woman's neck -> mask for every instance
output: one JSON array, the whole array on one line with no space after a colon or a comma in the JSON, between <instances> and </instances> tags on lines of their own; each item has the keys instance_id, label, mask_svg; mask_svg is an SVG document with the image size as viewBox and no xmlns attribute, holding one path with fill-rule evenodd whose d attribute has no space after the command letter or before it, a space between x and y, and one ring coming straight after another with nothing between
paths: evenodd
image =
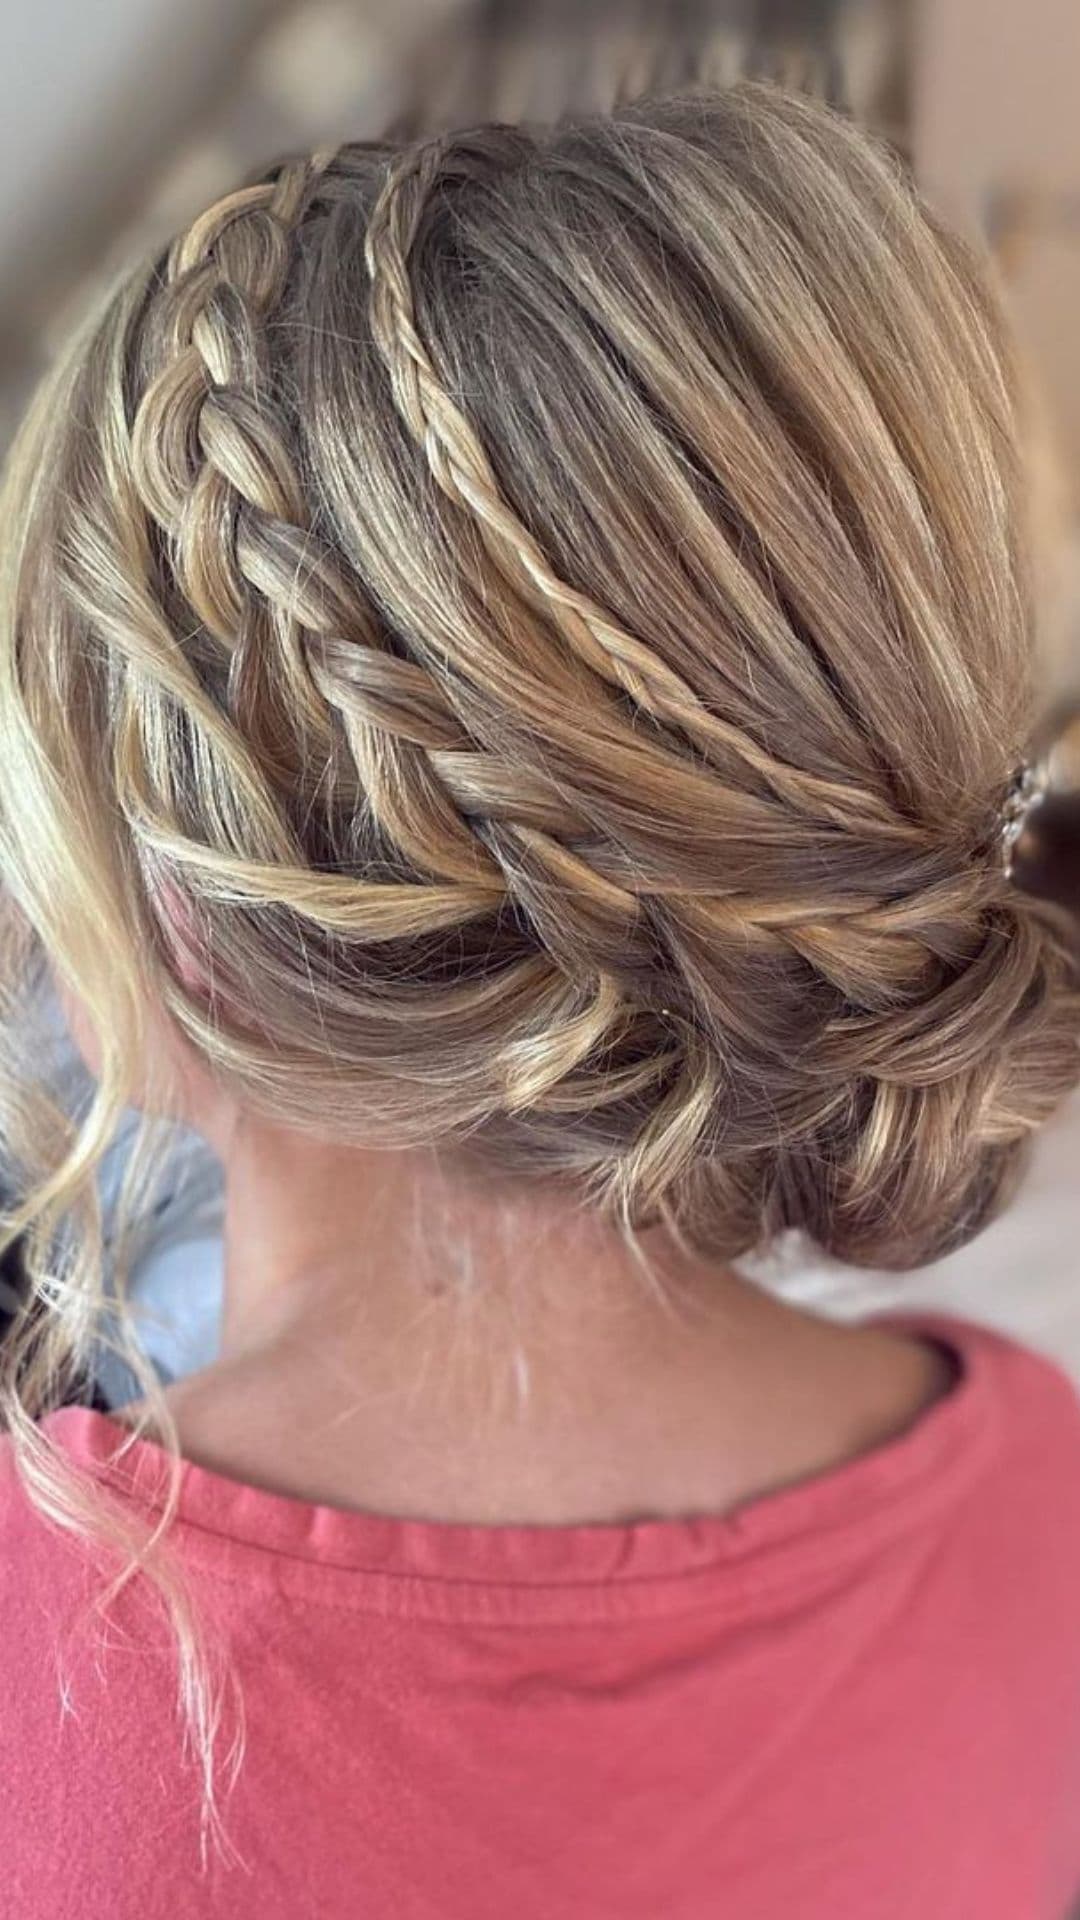
<instances>
[{"instance_id":1,"label":"woman's neck","mask_svg":"<svg viewBox=\"0 0 1080 1920\"><path fill-rule=\"evenodd\" d=\"M221 1357L213 1367L168 1391L185 1453L235 1477L311 1500L430 1519L551 1524L723 1509L864 1450L906 1425L945 1385L941 1355L898 1334L834 1327L772 1299L733 1273L696 1262L654 1234L635 1252L609 1226L550 1191L494 1188L429 1154L347 1150L245 1120L227 1141L226 1289Z\"/></svg>"}]
</instances>

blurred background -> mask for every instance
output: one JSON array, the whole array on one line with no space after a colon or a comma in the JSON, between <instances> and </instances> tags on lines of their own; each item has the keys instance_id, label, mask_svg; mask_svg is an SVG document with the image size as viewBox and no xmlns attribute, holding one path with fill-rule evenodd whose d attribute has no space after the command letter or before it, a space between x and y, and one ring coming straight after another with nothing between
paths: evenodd
<instances>
[{"instance_id":1,"label":"blurred background","mask_svg":"<svg viewBox=\"0 0 1080 1920\"><path fill-rule=\"evenodd\" d=\"M549 117L564 109L605 105L651 86L722 83L744 73L770 76L825 97L881 133L901 153L941 211L992 248L1043 402L1038 501L1048 540L1043 680L1048 733L1057 734L1054 796L1036 813L1018 869L1023 883L1080 909L1080 721L1080 612L1080 121L1080 7L1075 0L642 0L91 0L0 0L0 445L5 441L52 346L123 257L165 236L228 185L276 156L341 137L422 131L483 118ZM1001 1324L1062 1359L1080 1380L1080 1103L1041 1139L1026 1193L1007 1218L950 1261L900 1282L802 1264L774 1275L777 1284L841 1314L889 1303L938 1304ZM140 1284L146 1307L171 1318L172 1331L156 1353L164 1373L186 1370L212 1353L220 1285L216 1187L211 1177L175 1232L164 1217Z\"/></svg>"}]
</instances>

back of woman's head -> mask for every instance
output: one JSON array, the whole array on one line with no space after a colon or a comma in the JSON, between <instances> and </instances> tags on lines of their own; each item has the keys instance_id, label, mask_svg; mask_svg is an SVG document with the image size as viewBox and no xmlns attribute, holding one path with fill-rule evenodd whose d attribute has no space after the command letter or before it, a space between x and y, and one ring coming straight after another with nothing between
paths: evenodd
<instances>
[{"instance_id":1,"label":"back of woman's head","mask_svg":"<svg viewBox=\"0 0 1080 1920\"><path fill-rule=\"evenodd\" d=\"M939 232L891 161L844 121L781 92L742 87L537 131L487 127L402 149L360 146L289 164L221 199L120 291L75 349L27 428L8 488L9 596L0 646L4 875L38 943L83 996L101 1044L103 1099L121 1100L136 1082L143 1007L157 1000L241 1100L289 1125L381 1146L453 1139L501 1173L562 1178L629 1224L664 1219L706 1254L729 1259L792 1226L852 1262L913 1266L970 1236L1004 1198L1021 1147L1080 1071L1080 995L1063 923L1007 881L997 840L1000 808L1032 723L1032 625L1012 374L992 302L962 248Z\"/></svg>"}]
</instances>

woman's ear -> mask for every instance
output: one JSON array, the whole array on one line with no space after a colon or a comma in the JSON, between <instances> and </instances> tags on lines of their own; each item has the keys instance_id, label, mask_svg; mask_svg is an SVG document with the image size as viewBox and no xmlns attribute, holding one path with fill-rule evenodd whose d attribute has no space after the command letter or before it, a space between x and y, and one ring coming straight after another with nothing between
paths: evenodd
<instances>
[{"instance_id":1,"label":"woman's ear","mask_svg":"<svg viewBox=\"0 0 1080 1920\"><path fill-rule=\"evenodd\" d=\"M101 1054L96 1031L85 1006L79 996L54 974L54 983L57 1000L62 1010L69 1034L88 1072L96 1079L101 1075Z\"/></svg>"},{"instance_id":2,"label":"woman's ear","mask_svg":"<svg viewBox=\"0 0 1080 1920\"><path fill-rule=\"evenodd\" d=\"M235 1126L237 1103L197 1055L159 1004L145 1010L143 1049L130 1095L131 1104L147 1113L176 1119L200 1134L220 1155ZM100 1076L102 1060L98 1034L85 1004L74 989L56 979L56 993L72 1039L88 1070L95 1079Z\"/></svg>"},{"instance_id":3,"label":"woman's ear","mask_svg":"<svg viewBox=\"0 0 1080 1920\"><path fill-rule=\"evenodd\" d=\"M198 911L169 871L156 867L148 876L148 888L171 965L183 985L194 997L209 999L211 988L211 976L207 958L208 932L204 934L200 928Z\"/></svg>"}]
</instances>

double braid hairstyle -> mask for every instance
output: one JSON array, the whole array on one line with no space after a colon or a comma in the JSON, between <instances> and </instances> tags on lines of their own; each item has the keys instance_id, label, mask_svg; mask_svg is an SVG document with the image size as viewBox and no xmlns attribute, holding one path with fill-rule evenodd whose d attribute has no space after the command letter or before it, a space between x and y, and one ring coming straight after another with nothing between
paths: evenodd
<instances>
[{"instance_id":1,"label":"double braid hairstyle","mask_svg":"<svg viewBox=\"0 0 1080 1920\"><path fill-rule=\"evenodd\" d=\"M1072 936L1060 913L1010 886L999 857L1000 806L1033 724L1033 619L1014 367L980 269L926 212L891 158L838 116L775 89L743 84L721 94L657 100L549 128L482 127L398 147L357 145L287 164L216 202L167 252L125 280L38 400L8 475L0 665L0 855L23 958L42 951L78 990L99 1038L103 1066L96 1103L66 1140L56 1116L34 1128L28 1077L9 1074L7 1142L30 1197L14 1214L44 1307L7 1370L6 1417L57 1513L56 1467L32 1421L93 1326L92 1173L138 1074L148 1001L158 1003L243 1099L288 1124L379 1146L450 1140L498 1174L562 1180L629 1228L660 1220L708 1257L731 1260L791 1227L855 1264L911 1268L968 1239L1006 1198L1027 1140L1080 1074L1080 1001Z\"/></svg>"}]
</instances>

